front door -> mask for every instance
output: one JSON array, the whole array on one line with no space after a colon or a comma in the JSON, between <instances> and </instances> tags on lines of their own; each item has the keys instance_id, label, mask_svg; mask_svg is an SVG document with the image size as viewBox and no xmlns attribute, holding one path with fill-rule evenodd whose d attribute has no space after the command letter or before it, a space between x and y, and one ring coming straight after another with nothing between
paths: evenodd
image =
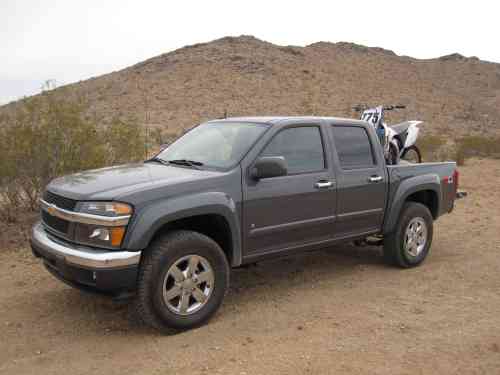
<instances>
[{"instance_id":1,"label":"front door","mask_svg":"<svg viewBox=\"0 0 500 375\"><path fill-rule=\"evenodd\" d=\"M289 173L285 176L263 179L256 181L247 178L243 188L244 199L243 208L243 228L245 247L245 256L254 256L262 253L277 252L323 241L332 238L336 199L336 185L333 173L325 155L324 145L328 138L320 124L309 124L305 125L295 125L279 129L263 149L258 157L269 156L280 156L285 158Z\"/></svg>"}]
</instances>

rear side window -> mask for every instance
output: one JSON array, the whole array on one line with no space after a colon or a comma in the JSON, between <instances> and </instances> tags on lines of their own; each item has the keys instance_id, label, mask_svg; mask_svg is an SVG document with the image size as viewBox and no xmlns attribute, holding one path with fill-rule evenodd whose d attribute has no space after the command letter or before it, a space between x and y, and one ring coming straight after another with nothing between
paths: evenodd
<instances>
[{"instance_id":1,"label":"rear side window","mask_svg":"<svg viewBox=\"0 0 500 375\"><path fill-rule=\"evenodd\" d=\"M308 127L295 127L286 129L279 132L265 148L261 156L281 156L285 158L288 166L288 174L293 174L311 172L325 169L323 146L319 128L314 126Z\"/></svg>"},{"instance_id":2,"label":"rear side window","mask_svg":"<svg viewBox=\"0 0 500 375\"><path fill-rule=\"evenodd\" d=\"M340 164L343 169L354 169L370 167L374 166L374 160L370 141L367 133L365 129L361 127L347 126L332 126L336 151L339 158Z\"/></svg>"}]
</instances>

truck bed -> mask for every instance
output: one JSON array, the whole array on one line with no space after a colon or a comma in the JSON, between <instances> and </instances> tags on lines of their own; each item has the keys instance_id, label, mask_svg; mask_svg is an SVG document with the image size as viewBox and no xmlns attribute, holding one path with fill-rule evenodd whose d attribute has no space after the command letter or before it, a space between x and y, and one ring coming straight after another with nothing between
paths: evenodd
<instances>
[{"instance_id":1,"label":"truck bed","mask_svg":"<svg viewBox=\"0 0 500 375\"><path fill-rule=\"evenodd\" d=\"M441 198L437 212L435 214L435 219L439 216L445 213L450 212L453 208L458 182L458 172L456 172L456 162L434 162L415 164L402 161L399 165L387 166L389 185L389 192L387 206L390 211L394 206L394 201L398 199L397 194L399 187L407 180L419 181L421 183L427 181L435 183L439 182Z\"/></svg>"}]
</instances>

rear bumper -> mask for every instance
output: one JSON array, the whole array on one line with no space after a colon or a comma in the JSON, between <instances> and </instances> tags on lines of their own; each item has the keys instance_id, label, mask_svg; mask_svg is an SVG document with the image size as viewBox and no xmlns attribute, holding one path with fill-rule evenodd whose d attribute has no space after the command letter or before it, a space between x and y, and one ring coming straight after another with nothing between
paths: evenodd
<instances>
[{"instance_id":1,"label":"rear bumper","mask_svg":"<svg viewBox=\"0 0 500 375\"><path fill-rule=\"evenodd\" d=\"M136 285L137 273L141 252L112 251L79 246L58 239L47 233L41 223L37 223L32 230L31 245L33 253L36 257L42 258L46 267L54 276L70 285L87 291L114 294L135 289Z\"/></svg>"}]
</instances>

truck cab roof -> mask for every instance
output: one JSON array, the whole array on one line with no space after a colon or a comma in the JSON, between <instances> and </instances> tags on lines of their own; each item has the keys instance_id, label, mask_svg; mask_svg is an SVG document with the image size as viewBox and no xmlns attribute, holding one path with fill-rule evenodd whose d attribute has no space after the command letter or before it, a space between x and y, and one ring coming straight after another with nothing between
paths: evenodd
<instances>
[{"instance_id":1,"label":"truck cab roof","mask_svg":"<svg viewBox=\"0 0 500 375\"><path fill-rule=\"evenodd\" d=\"M284 125L292 123L301 123L309 121L325 121L334 124L351 124L368 125L365 121L355 119L336 117L314 116L248 116L244 117L233 117L221 119L211 120L209 122L244 122L259 123L273 125Z\"/></svg>"}]
</instances>

